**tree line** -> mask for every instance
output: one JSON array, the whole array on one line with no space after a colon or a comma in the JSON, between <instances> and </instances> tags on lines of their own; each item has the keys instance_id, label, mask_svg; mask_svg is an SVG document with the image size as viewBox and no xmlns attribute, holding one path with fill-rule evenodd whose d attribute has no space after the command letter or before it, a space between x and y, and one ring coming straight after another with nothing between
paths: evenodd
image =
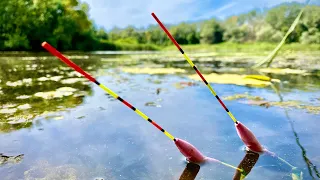
<instances>
[{"instance_id":1,"label":"tree line","mask_svg":"<svg viewBox=\"0 0 320 180\"><path fill-rule=\"evenodd\" d=\"M97 50L148 50L157 49L164 46L171 45L171 43L163 31L156 25L151 25L142 29L138 29L133 26L129 26L123 29L115 28L108 32L102 28L97 27L88 17L89 6L85 3L81 3L77 0L4 0L0 2L0 50L5 51L17 50L32 51L38 51L42 50L40 45L42 41L47 41L60 50L84 50L88 51ZM169 29L172 34L180 44L215 44L225 42L243 43L248 42L279 42L289 28L303 6L303 4L295 3L284 3L270 9L256 9L244 14L232 16L224 20L212 19L190 23L183 22L176 25L168 25ZM312 5L308 5L305 10L299 23L294 31L287 39L287 43L316 44L320 44L320 6Z\"/></svg>"}]
</instances>

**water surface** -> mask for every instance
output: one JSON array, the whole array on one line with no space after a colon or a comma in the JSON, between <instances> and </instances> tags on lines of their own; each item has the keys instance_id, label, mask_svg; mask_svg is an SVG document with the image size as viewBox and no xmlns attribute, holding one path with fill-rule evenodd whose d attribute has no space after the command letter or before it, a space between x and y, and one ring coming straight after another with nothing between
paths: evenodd
<instances>
[{"instance_id":1,"label":"water surface","mask_svg":"<svg viewBox=\"0 0 320 180\"><path fill-rule=\"evenodd\" d=\"M0 168L1 179L94 179L98 177L106 179L178 179L186 166L184 159L172 141L140 117L107 94L94 84L89 82L57 59L46 54L37 55L5 56L0 58L0 107L0 153L9 156L24 155L21 160L8 162L2 161ZM203 154L237 166L245 155L242 141L238 138L232 121L204 84L187 77L195 73L182 57L172 55L162 58L161 54L139 53L132 55L99 52L92 54L69 54L70 58L81 67L95 76L101 82L146 114L174 136L186 140L196 146ZM308 166L308 159L315 166L320 167L319 143L320 129L318 125L320 116L318 110L310 112L304 108L271 106L267 108L246 103L244 99L224 101L236 118L252 130L263 145L283 158L303 172L303 179L317 178L316 171ZM320 106L320 78L316 75L293 75L265 74L282 81L280 91L283 101L298 101L301 106L308 105L316 108ZM263 154L246 179L291 179L292 168L277 159ZM264 88L211 83L220 98L239 94L247 94L262 97L268 101L280 101L279 96L271 86ZM252 71L239 69L248 67L247 63L232 63L221 65L223 60L218 57L213 60L194 61L203 73L231 73L240 74L246 74ZM219 164L208 164L201 167L196 179L232 179L235 171ZM145 73L126 73L122 68L146 68L181 69L185 72L155 74Z\"/></svg>"}]
</instances>

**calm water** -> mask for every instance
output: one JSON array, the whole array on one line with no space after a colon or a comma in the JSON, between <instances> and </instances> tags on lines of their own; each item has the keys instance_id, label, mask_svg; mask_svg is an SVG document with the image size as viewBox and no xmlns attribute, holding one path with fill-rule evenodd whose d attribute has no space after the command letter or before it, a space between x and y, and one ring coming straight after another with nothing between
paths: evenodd
<instances>
[{"instance_id":1,"label":"calm water","mask_svg":"<svg viewBox=\"0 0 320 180\"><path fill-rule=\"evenodd\" d=\"M47 55L20 57L0 57L0 84L0 152L7 156L16 156L23 153L23 158L2 158L0 168L0 179L93 179L97 178L112 179L178 179L186 166L184 159L172 141L144 120L122 104L103 92L100 88L84 79L57 59ZM184 139L196 146L203 154L237 166L245 155L243 144L236 133L233 123L223 109L205 86L201 82L190 80L187 76L195 73L181 57L174 60L151 58L150 54L134 55L136 56L106 54L86 55L74 55L70 57L81 67L95 76L101 82L153 119L166 130L178 138ZM235 117L252 130L263 145L283 158L303 173L303 179L317 178L315 170L307 165L308 160L315 166L320 167L320 127L318 126L320 115L302 108L281 108L276 106L266 107L249 105L240 100L224 101ZM285 101L298 101L303 104L311 104L315 107L320 106L320 77L313 75L282 75L268 74L283 81L280 93ZM262 155L246 179L291 179L292 168L276 158L266 155ZM220 97L244 93L265 98L269 101L279 101L279 97L272 88L259 88L211 83ZM202 165L196 179L231 179L236 171L216 163ZM122 67L179 68L186 69L185 73L155 75L135 73L124 73ZM199 69L206 73L217 71L218 60L211 62L196 62ZM192 86L178 85L186 82L193 82Z\"/></svg>"}]
</instances>

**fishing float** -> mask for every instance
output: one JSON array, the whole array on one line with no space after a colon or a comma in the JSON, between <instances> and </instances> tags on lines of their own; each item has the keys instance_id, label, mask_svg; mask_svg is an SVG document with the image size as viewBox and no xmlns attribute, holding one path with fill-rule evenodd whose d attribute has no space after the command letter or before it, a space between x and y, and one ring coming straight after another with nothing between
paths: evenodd
<instances>
[{"instance_id":1,"label":"fishing float","mask_svg":"<svg viewBox=\"0 0 320 180\"><path fill-rule=\"evenodd\" d=\"M254 152L260 153L264 152L264 149L252 132L252 131L240 122L236 120L236 119L217 94L211 86L206 80L199 70L192 61L186 54L181 47L167 29L154 13L151 13L151 14L155 20L156 20L159 25L167 35L169 38L181 53L190 65L196 72L202 80L207 87L208 87L211 92L216 98L221 105L233 121L235 123L236 131L240 138L249 149Z\"/></svg>"},{"instance_id":2,"label":"fishing float","mask_svg":"<svg viewBox=\"0 0 320 180\"><path fill-rule=\"evenodd\" d=\"M150 123L155 127L166 135L170 140L174 141L175 144L181 153L181 154L185 156L188 161L196 163L215 162L219 163L221 164L243 172L243 169L238 168L234 166L218 160L216 159L204 156L197 148L185 140L180 139L176 138L167 131L165 130L153 120L150 118L145 114L125 100L118 95L113 91L106 86L99 82L93 77L78 66L69 59L63 55L57 50L48 43L43 41L42 46L44 48L63 62L73 69L81 74L90 81L94 83L100 87L102 89L113 97L121 102L126 106L132 110L137 114Z\"/></svg>"}]
</instances>

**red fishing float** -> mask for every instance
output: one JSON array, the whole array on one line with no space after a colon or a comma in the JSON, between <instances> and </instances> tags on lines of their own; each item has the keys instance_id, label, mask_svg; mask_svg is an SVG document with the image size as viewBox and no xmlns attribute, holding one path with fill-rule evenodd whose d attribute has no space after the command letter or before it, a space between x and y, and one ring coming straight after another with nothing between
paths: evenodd
<instances>
[{"instance_id":1,"label":"red fishing float","mask_svg":"<svg viewBox=\"0 0 320 180\"><path fill-rule=\"evenodd\" d=\"M216 98L221 105L228 114L235 124L235 126L239 136L244 143L251 151L258 152L262 152L264 151L261 145L258 141L257 139L251 131L245 126L238 121L236 119L233 115L225 105L213 89L210 84L209 84L201 73L191 60L186 54L174 38L162 23L154 13L150 14L152 15L159 25L167 35L173 43L181 53L191 66L196 72L202 80L207 87L208 87L211 92Z\"/></svg>"}]
</instances>

